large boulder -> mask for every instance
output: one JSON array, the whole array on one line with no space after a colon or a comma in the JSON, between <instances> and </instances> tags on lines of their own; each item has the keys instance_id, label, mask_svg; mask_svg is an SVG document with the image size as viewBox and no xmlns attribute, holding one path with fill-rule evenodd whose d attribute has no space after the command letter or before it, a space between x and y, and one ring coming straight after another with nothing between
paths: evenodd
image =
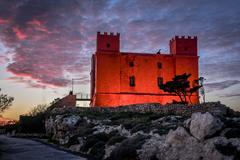
<instances>
[{"instance_id":1,"label":"large boulder","mask_svg":"<svg viewBox=\"0 0 240 160\"><path fill-rule=\"evenodd\" d=\"M209 137L213 135L218 131L222 129L224 124L223 124L219 118L215 117L211 114L209 112L203 113L204 114L197 112L199 113L193 113L191 117L190 130L191 134L199 140L204 140L204 138Z\"/></svg>"},{"instance_id":2,"label":"large boulder","mask_svg":"<svg viewBox=\"0 0 240 160\"><path fill-rule=\"evenodd\" d=\"M72 115L67 117L66 117L62 119L61 127L66 130L75 128L75 126L77 123L81 118L80 116L76 115Z\"/></svg>"},{"instance_id":3,"label":"large boulder","mask_svg":"<svg viewBox=\"0 0 240 160\"><path fill-rule=\"evenodd\" d=\"M158 152L157 157L158 159L169 160L179 159L190 160L200 160L203 154L202 148L202 144L198 142L198 140L190 135L186 130L186 129L182 127L178 127L175 131L170 131L167 136L166 139L164 147L161 151L162 152Z\"/></svg>"},{"instance_id":4,"label":"large boulder","mask_svg":"<svg viewBox=\"0 0 240 160\"><path fill-rule=\"evenodd\" d=\"M216 147L216 139L212 138L205 141L200 141L198 140L194 137L189 134L186 129L182 127L178 127L175 131L170 131L167 136L164 144L159 149L157 153L156 158L163 160L177 160L175 159L184 160L199 160L203 159L210 160L214 159L219 160L231 160L235 158L232 155L236 156L238 154L237 149L234 153L228 154L222 154Z\"/></svg>"},{"instance_id":5,"label":"large boulder","mask_svg":"<svg viewBox=\"0 0 240 160\"><path fill-rule=\"evenodd\" d=\"M141 149L137 150L138 156L139 159L142 160L150 160L155 158L156 160L156 155L161 152L165 152L163 151L164 147L164 144L166 136L165 135L163 136L152 136L150 139L146 140L146 142L142 145Z\"/></svg>"},{"instance_id":6,"label":"large boulder","mask_svg":"<svg viewBox=\"0 0 240 160\"><path fill-rule=\"evenodd\" d=\"M192 142L190 143L197 142L197 141L194 137L190 136L190 135L186 130L186 129L182 127L178 127L175 131L171 130L170 131L167 135L166 139L166 143L168 144L175 145L182 144L188 142Z\"/></svg>"}]
</instances>

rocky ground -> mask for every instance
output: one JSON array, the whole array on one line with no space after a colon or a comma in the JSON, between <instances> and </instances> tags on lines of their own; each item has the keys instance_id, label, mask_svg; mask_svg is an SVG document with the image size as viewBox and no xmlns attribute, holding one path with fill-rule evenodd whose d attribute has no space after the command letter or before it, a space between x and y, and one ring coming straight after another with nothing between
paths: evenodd
<instances>
[{"instance_id":1,"label":"rocky ground","mask_svg":"<svg viewBox=\"0 0 240 160\"><path fill-rule=\"evenodd\" d=\"M75 151L93 156L97 159L118 160L130 159L133 160L137 159L144 160L174 160L178 159L183 160L208 160L216 159L237 160L240 156L240 114L219 103L207 103L196 106L186 106L178 105L162 106L154 104L149 104L133 106L121 107L115 109L103 108L91 109L75 108L55 109L49 114L46 120L46 127L47 133L50 138L49 141L53 142Z\"/></svg>"}]
</instances>

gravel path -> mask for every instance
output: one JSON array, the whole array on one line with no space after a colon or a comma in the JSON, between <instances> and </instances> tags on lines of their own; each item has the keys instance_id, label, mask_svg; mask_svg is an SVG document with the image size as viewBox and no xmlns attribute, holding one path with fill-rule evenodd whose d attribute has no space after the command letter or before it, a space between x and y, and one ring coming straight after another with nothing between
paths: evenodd
<instances>
[{"instance_id":1,"label":"gravel path","mask_svg":"<svg viewBox=\"0 0 240 160\"><path fill-rule=\"evenodd\" d=\"M42 143L27 139L18 138L14 138L8 137L4 135L0 135L0 159L3 160L85 160L87 159L81 157L64 151L58 150L47 145L42 144Z\"/></svg>"}]
</instances>

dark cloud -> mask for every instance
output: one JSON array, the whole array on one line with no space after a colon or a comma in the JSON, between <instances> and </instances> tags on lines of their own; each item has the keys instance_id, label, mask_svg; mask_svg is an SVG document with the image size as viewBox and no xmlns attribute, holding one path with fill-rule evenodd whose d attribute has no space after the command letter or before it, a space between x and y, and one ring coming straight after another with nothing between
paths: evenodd
<instances>
[{"instance_id":1,"label":"dark cloud","mask_svg":"<svg viewBox=\"0 0 240 160\"><path fill-rule=\"evenodd\" d=\"M240 84L240 81L238 80L228 80L219 82L206 83L205 86L207 89L207 90L212 91L222 90L238 84Z\"/></svg>"},{"instance_id":2,"label":"dark cloud","mask_svg":"<svg viewBox=\"0 0 240 160\"><path fill-rule=\"evenodd\" d=\"M210 1L204 0L191 2L191 0L178 1L154 0L134 0L130 1L112 0L112 1L100 0L87 1L78 0L0 0L0 39L5 46L14 50L14 54L12 62L8 64L7 70L18 77L27 77L41 84L60 86L65 86L69 84L72 77L82 77L82 84L89 84L90 57L95 50L95 39L97 31L121 32L121 48L123 51L150 52L156 52L160 47L165 52L169 52L168 47L168 42L174 35L198 35L199 43L200 67L201 75L205 77L208 82L218 81L227 77L231 77L233 81L240 78L239 66L240 62L240 28L238 27L240 24L239 9L240 1ZM219 86L213 86L218 89L224 86L224 83Z\"/></svg>"},{"instance_id":3,"label":"dark cloud","mask_svg":"<svg viewBox=\"0 0 240 160\"><path fill-rule=\"evenodd\" d=\"M207 59L207 58L203 61L202 62L204 63L200 63L200 67L201 73L206 78L208 82L214 81L218 81L222 79L228 78L236 79L240 79L240 69L239 71L240 65L240 58L238 61L237 57L235 61L235 59L226 59L224 62L216 60L215 63L214 60L211 60L211 58ZM214 61L211 63L209 63L209 62Z\"/></svg>"},{"instance_id":4,"label":"dark cloud","mask_svg":"<svg viewBox=\"0 0 240 160\"><path fill-rule=\"evenodd\" d=\"M8 1L1 1L0 13L1 21L1 34L0 32L1 39L6 46L14 49L15 54L13 57L13 62L7 65L7 70L10 72L19 77L27 77L36 81L36 83L63 87L70 83L70 76L67 77L68 73L82 76L82 72L87 70L90 61L89 56L82 53L82 48L84 40L84 37L82 33L79 29L79 25L76 26L71 24L74 20L67 20L76 10L75 1L57 1L39 0L33 1L20 1L11 3ZM31 87L38 86L33 84L27 82ZM87 84L84 80L83 84ZM8 6L8 8L4 7Z\"/></svg>"},{"instance_id":5,"label":"dark cloud","mask_svg":"<svg viewBox=\"0 0 240 160\"><path fill-rule=\"evenodd\" d=\"M225 98L229 98L240 97L240 93L235 93L237 94L228 94L220 96L220 97Z\"/></svg>"}]
</instances>

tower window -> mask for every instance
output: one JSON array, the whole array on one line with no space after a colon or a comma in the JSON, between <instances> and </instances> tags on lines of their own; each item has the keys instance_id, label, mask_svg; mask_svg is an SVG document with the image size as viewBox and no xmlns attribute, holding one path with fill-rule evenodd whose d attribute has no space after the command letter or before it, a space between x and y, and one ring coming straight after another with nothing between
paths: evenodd
<instances>
[{"instance_id":1,"label":"tower window","mask_svg":"<svg viewBox=\"0 0 240 160\"><path fill-rule=\"evenodd\" d=\"M159 88L163 83L163 78L162 77L158 77L157 80L157 84Z\"/></svg>"},{"instance_id":2,"label":"tower window","mask_svg":"<svg viewBox=\"0 0 240 160\"><path fill-rule=\"evenodd\" d=\"M159 62L158 61L157 66L160 70L162 68L162 64L163 63Z\"/></svg>"},{"instance_id":3,"label":"tower window","mask_svg":"<svg viewBox=\"0 0 240 160\"><path fill-rule=\"evenodd\" d=\"M108 43L106 44L107 48L110 48L110 44Z\"/></svg>"},{"instance_id":4,"label":"tower window","mask_svg":"<svg viewBox=\"0 0 240 160\"><path fill-rule=\"evenodd\" d=\"M132 60L130 63L129 61L129 66L132 67L134 67L134 62Z\"/></svg>"},{"instance_id":5,"label":"tower window","mask_svg":"<svg viewBox=\"0 0 240 160\"><path fill-rule=\"evenodd\" d=\"M134 76L130 76L129 79L129 85L132 87L136 86L135 85L135 77Z\"/></svg>"}]
</instances>

